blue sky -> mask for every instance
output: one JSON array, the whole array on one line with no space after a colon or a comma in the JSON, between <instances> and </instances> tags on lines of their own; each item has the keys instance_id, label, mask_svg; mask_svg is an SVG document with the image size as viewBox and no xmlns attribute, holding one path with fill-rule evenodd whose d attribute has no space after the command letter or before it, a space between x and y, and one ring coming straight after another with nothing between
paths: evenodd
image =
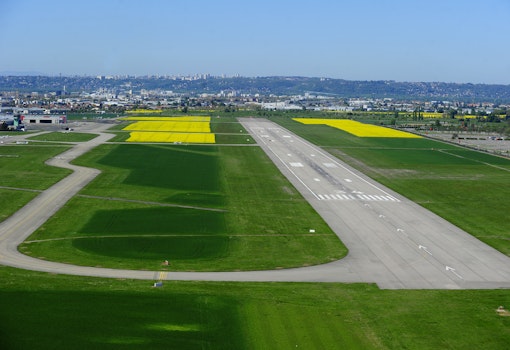
<instances>
[{"instance_id":1,"label":"blue sky","mask_svg":"<svg viewBox=\"0 0 510 350\"><path fill-rule=\"evenodd\" d=\"M172 75L200 74L257 76L290 75L339 78L353 80L431 81L510 84L510 0L316 0L312 1L286 0L235 1L231 0L189 0L183 1L161 0L0 0L0 72L39 72L52 75L95 75L118 74L143 75L149 74Z\"/></svg>"}]
</instances>

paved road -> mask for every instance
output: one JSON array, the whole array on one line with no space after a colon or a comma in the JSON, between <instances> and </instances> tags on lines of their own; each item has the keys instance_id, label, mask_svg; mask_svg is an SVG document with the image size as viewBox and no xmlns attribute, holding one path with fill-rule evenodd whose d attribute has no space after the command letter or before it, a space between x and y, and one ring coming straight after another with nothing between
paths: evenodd
<instances>
[{"instance_id":1,"label":"paved road","mask_svg":"<svg viewBox=\"0 0 510 350\"><path fill-rule=\"evenodd\" d=\"M259 281L361 282L377 283L381 288L401 289L510 288L510 258L493 249L428 211L350 168L325 152L268 120L247 118L240 120L262 148L337 234L349 249L349 255L342 260L318 266L272 271L226 272L166 272L121 270L76 266L39 260L20 254L16 247L55 212L83 186L99 174L96 170L67 165L68 161L111 137L105 134L89 142L81 144L51 161L53 165L71 167L75 172L40 195L14 215L0 225L0 263L21 268L49 272L102 277L159 280Z\"/></svg>"}]
</instances>

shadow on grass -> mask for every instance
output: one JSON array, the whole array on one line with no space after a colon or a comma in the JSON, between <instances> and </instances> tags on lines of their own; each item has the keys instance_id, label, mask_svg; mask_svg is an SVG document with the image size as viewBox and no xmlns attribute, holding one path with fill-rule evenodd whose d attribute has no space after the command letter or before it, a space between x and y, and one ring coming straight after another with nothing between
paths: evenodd
<instances>
[{"instance_id":1,"label":"shadow on grass","mask_svg":"<svg viewBox=\"0 0 510 350\"><path fill-rule=\"evenodd\" d=\"M218 259L227 256L229 251L229 238L225 236L219 236L207 237L203 236L197 237L120 237L80 239L73 240L73 246L77 249L97 255L126 259L133 259L151 261L162 261L166 259L171 261L178 260L189 260Z\"/></svg>"},{"instance_id":2,"label":"shadow on grass","mask_svg":"<svg viewBox=\"0 0 510 350\"><path fill-rule=\"evenodd\" d=\"M0 307L2 311L0 321L0 349L118 349L242 349L242 344L239 334L235 302L226 298L193 294L160 293L157 288L152 293L136 294L121 292L31 291L0 292Z\"/></svg>"},{"instance_id":3,"label":"shadow on grass","mask_svg":"<svg viewBox=\"0 0 510 350\"><path fill-rule=\"evenodd\" d=\"M119 145L99 160L100 164L131 170L130 174L123 183L141 186L147 186L190 191L203 191L218 192L220 189L218 156L216 155L217 149L211 146L187 146L183 145L175 146L132 145Z\"/></svg>"},{"instance_id":4,"label":"shadow on grass","mask_svg":"<svg viewBox=\"0 0 510 350\"><path fill-rule=\"evenodd\" d=\"M158 207L154 208L147 208L116 210L104 210L96 211L90 221L79 230L79 233L99 235L126 235L171 234L220 234L226 232L224 213L220 212L169 207Z\"/></svg>"}]
</instances>

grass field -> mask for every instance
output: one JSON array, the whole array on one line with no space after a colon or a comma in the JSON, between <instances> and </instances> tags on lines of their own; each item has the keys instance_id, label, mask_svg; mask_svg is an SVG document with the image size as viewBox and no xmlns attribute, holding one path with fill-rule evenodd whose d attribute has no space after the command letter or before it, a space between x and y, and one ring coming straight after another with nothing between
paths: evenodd
<instances>
[{"instance_id":1,"label":"grass field","mask_svg":"<svg viewBox=\"0 0 510 350\"><path fill-rule=\"evenodd\" d=\"M19 270L0 266L0 349L67 349L71 348L118 349L389 349L507 349L510 336L510 317L499 317L495 311L500 304L510 309L510 290L441 291L383 290L364 284L165 282L163 288L152 288L152 282L66 276ZM303 200L268 165L268 161L257 147L128 145L107 144L80 158L80 164L102 168L103 174L62 210L38 233L43 239L64 238L39 244L47 247L33 255L54 254L57 259L65 261L76 259L95 266L109 261L119 265L133 266L136 261L151 268L168 258L172 269L194 269L199 264L221 266L227 256L233 257L231 244L243 245L251 249L234 248L240 255L234 259L249 259L252 265L263 266L279 256L279 247L292 248L302 254L306 235L293 242L271 231L286 229L294 233L310 227L290 220L310 217L307 206L293 206ZM325 126L308 126L285 120L280 120L287 126L388 185L430 207L442 215L460 219L469 232L499 230L509 232L505 209L508 205L508 161L427 140L362 139ZM0 202L14 205L35 194L28 189L44 189L62 177L67 171L44 166L44 160L67 149L65 147L25 146L2 146L0 153L19 157L0 157L0 185L25 189L0 189ZM166 206L174 204L224 210L204 213L211 225L192 216L205 210ZM160 217L171 218L180 228L180 235L166 236L173 225L157 225ZM227 134L242 134L237 123L223 122L218 126ZM201 236L192 236L184 222L192 220L193 230L204 230ZM233 235L253 230L264 232L261 236ZM270 204L275 189L286 197ZM23 249L36 251L37 243L23 244ZM98 228L109 231L110 237L98 237ZM146 227L134 218L148 218ZM159 256L168 252L175 255L174 259ZM151 229L164 237L150 236ZM175 172L171 164L185 173ZM210 176L216 172L225 176Z\"/></svg>"},{"instance_id":2,"label":"grass field","mask_svg":"<svg viewBox=\"0 0 510 350\"><path fill-rule=\"evenodd\" d=\"M42 190L50 186L70 173L69 170L57 168L45 165L44 161L53 156L65 151L67 147L55 146L57 147L39 147L31 145L13 146L3 144L0 150L0 221L4 220L19 209L38 194Z\"/></svg>"},{"instance_id":3,"label":"grass field","mask_svg":"<svg viewBox=\"0 0 510 350\"><path fill-rule=\"evenodd\" d=\"M0 267L0 349L58 349L81 348L106 349L296 349L343 349L507 349L510 336L510 317L499 317L495 310L500 305L510 305L510 293L505 290L483 291L380 291L374 286L361 284L265 283L177 282L165 282L162 288L151 288L151 281L114 280L46 274Z\"/></svg>"},{"instance_id":4,"label":"grass field","mask_svg":"<svg viewBox=\"0 0 510 350\"><path fill-rule=\"evenodd\" d=\"M465 149L457 146L423 138L417 139L359 138L345 132L321 125L305 125L281 118L278 122L315 143L322 146L330 153L355 167L376 180L436 213L504 253L510 256L510 222L507 218L510 204L510 160Z\"/></svg>"},{"instance_id":5,"label":"grass field","mask_svg":"<svg viewBox=\"0 0 510 350\"><path fill-rule=\"evenodd\" d=\"M277 170L274 165L258 147L177 146L171 145L117 145L108 144L99 147L80 159L78 163L101 169L103 173L77 196L19 247L21 251L32 256L84 265L144 269L160 269L162 260L170 260L170 270L250 270L312 265L338 259L346 254L346 250L336 236L311 207ZM310 227L315 230L316 234L309 234Z\"/></svg>"},{"instance_id":6,"label":"grass field","mask_svg":"<svg viewBox=\"0 0 510 350\"><path fill-rule=\"evenodd\" d=\"M47 147L43 146L29 145L15 146L5 145L0 148L0 167L1 171L0 186L4 186L36 190L42 190L47 188L70 173L70 170L48 166L44 162L48 159L67 150L69 146L51 146Z\"/></svg>"},{"instance_id":7,"label":"grass field","mask_svg":"<svg viewBox=\"0 0 510 350\"><path fill-rule=\"evenodd\" d=\"M64 132L55 132L45 133L40 135L36 135L28 138L30 140L42 141L59 142L86 142L98 136L95 134L85 133L81 133L62 131Z\"/></svg>"}]
</instances>

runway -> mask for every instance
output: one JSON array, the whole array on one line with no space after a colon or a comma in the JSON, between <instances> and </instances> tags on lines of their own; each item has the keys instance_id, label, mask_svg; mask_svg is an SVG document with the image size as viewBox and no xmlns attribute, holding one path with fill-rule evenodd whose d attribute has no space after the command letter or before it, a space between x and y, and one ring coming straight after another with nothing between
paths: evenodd
<instances>
[{"instance_id":1,"label":"runway","mask_svg":"<svg viewBox=\"0 0 510 350\"><path fill-rule=\"evenodd\" d=\"M344 259L323 265L270 271L228 272L171 272L122 270L77 266L40 260L23 255L17 251L17 246L49 218L75 194L98 174L98 170L72 166L68 162L108 139L112 135L103 134L94 140L77 145L71 150L53 159L52 164L65 167L71 167L74 173L42 193L15 214L0 224L0 263L24 269L66 274L114 278L221 281L277 281L310 282L359 282L376 283L380 288L395 289L478 289L510 288L510 258L483 243L434 214L368 178L317 147L276 124L264 119L244 118L239 120L280 170L324 219L349 249L349 255ZM104 127L95 131L103 132Z\"/></svg>"},{"instance_id":2,"label":"runway","mask_svg":"<svg viewBox=\"0 0 510 350\"><path fill-rule=\"evenodd\" d=\"M490 247L443 219L349 167L316 146L295 135L278 125L262 119L242 119L241 123L253 136L281 171L294 185L324 219L349 249L349 254L346 258L332 264L341 270L346 269L366 282L374 282L383 288L451 289L464 288L510 288L510 258Z\"/></svg>"}]
</instances>

